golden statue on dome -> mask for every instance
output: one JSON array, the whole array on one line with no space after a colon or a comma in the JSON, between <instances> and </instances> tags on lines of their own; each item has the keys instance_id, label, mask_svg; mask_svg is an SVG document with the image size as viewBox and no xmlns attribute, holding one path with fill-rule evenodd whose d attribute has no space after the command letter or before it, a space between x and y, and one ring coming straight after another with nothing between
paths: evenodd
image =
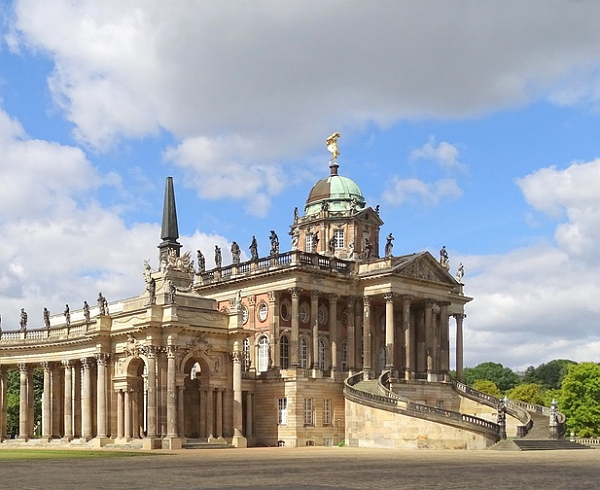
<instances>
[{"instance_id":1,"label":"golden statue on dome","mask_svg":"<svg viewBox=\"0 0 600 490\"><path fill-rule=\"evenodd\" d=\"M332 158L330 163L337 163L337 158L339 155L339 151L338 147L337 140L340 136L340 132L335 132L326 139L326 144L328 151L332 154Z\"/></svg>"}]
</instances>

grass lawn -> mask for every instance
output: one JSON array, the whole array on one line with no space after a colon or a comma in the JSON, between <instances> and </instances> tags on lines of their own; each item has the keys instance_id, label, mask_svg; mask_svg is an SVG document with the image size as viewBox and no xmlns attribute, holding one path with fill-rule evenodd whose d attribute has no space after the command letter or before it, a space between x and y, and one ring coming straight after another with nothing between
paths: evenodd
<instances>
[{"instance_id":1,"label":"grass lawn","mask_svg":"<svg viewBox=\"0 0 600 490\"><path fill-rule=\"evenodd\" d=\"M116 451L72 450L50 450L28 449L2 449L0 452L0 461L15 460L29 460L52 459L109 458L132 457L139 456L147 456L152 453L146 452Z\"/></svg>"}]
</instances>

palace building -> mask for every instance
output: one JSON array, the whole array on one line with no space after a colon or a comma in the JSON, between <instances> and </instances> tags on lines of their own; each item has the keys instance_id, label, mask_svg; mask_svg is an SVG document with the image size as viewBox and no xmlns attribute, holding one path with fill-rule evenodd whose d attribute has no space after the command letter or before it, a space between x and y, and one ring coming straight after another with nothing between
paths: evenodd
<instances>
[{"instance_id":1,"label":"palace building","mask_svg":"<svg viewBox=\"0 0 600 490\"><path fill-rule=\"evenodd\" d=\"M8 444L6 387L8 370L17 370L20 378L19 426L16 441L25 444L84 444L92 446L126 445L145 449L195 447L215 443L234 447L336 445L430 448L485 448L499 439L501 427L496 423L496 400L486 399L450 377L450 328L455 329L453 352L458 380L462 377L464 306L472 299L463 293L462 274L450 275L444 248L438 260L427 251L395 256L391 234L381 244L379 207L369 207L356 182L338 173L337 154L333 152L328 174L311 188L302 213L296 208L290 230L293 249L281 252L277 235L272 231L270 254L260 257L253 246L251 259L242 262L238 245L232 242L232 264L222 265L220 248L215 248L216 269L206 270L200 250L195 265L190 251L181 251L172 178L167 178L157 271L146 262L139 297L108 302L100 293L97 304L48 318L44 328L27 327L0 333L0 437ZM44 371L40 436L34 435L33 370ZM508 429L519 433L523 419L512 408Z\"/></svg>"}]
</instances>

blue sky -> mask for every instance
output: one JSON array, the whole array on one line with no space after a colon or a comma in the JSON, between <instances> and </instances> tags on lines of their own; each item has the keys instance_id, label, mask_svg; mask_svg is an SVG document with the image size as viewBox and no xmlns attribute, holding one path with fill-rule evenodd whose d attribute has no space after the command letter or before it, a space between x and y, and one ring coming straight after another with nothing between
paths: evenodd
<instances>
[{"instance_id":1,"label":"blue sky","mask_svg":"<svg viewBox=\"0 0 600 490\"><path fill-rule=\"evenodd\" d=\"M30 326L42 325L42 308L59 314L68 302L73 310L102 291L110 299L137 295L143 290L142 267L144 258L156 265L164 178L174 176L182 243L187 250L204 249L210 266L215 243L223 247L225 264L232 239L246 252L253 234L258 237L260 251L267 252L269 230L276 229L285 247L294 206L302 207L312 185L329 172L325 138L334 131L340 131L340 173L356 180L371 206L380 205L384 236L393 231L396 255L448 247L452 270L465 263L465 293L476 298L467 307L465 359L468 366L490 360L518 369L559 358L599 362L600 270L600 32L597 28L600 6L586 0L506 1L329 1L181 2L166 7L160 0L92 1L1 0L0 5L0 167L3 189L0 210L0 308L3 329L16 328L21 306L29 312Z\"/></svg>"}]
</instances>

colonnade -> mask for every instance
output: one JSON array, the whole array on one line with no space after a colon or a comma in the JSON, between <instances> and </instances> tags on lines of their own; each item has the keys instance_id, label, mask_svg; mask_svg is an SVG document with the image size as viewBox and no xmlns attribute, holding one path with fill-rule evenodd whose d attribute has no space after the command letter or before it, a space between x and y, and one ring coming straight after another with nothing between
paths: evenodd
<instances>
[{"instance_id":1,"label":"colonnade","mask_svg":"<svg viewBox=\"0 0 600 490\"><path fill-rule=\"evenodd\" d=\"M341 369L340 360L347 371L364 371L369 375L374 375L384 369L391 370L397 375L407 380L419 378L434 381L447 379L450 366L450 316L456 319L456 371L460 380L463 370L463 313L450 313L450 302L389 292L377 295L353 296L341 296L337 294L325 294L314 290L309 292L310 316L308 328L301 328L300 304L307 300L307 292L303 294L300 288L292 288L285 292L270 293L271 301L271 337L275 342L270 351L270 368L281 368L279 339L282 331L287 331L289 336L289 369L301 368L300 355L300 341L302 336L310 337L310 359L307 367L314 369L318 367L319 339L324 337L328 339L327 367L332 377ZM281 327L278 311L281 299L284 295L289 298L291 304L290 329ZM320 324L318 317L319 306L327 305L328 320L326 325ZM339 321L341 313L345 317L342 325ZM345 339L342 331L345 326Z\"/></svg>"}]
</instances>

